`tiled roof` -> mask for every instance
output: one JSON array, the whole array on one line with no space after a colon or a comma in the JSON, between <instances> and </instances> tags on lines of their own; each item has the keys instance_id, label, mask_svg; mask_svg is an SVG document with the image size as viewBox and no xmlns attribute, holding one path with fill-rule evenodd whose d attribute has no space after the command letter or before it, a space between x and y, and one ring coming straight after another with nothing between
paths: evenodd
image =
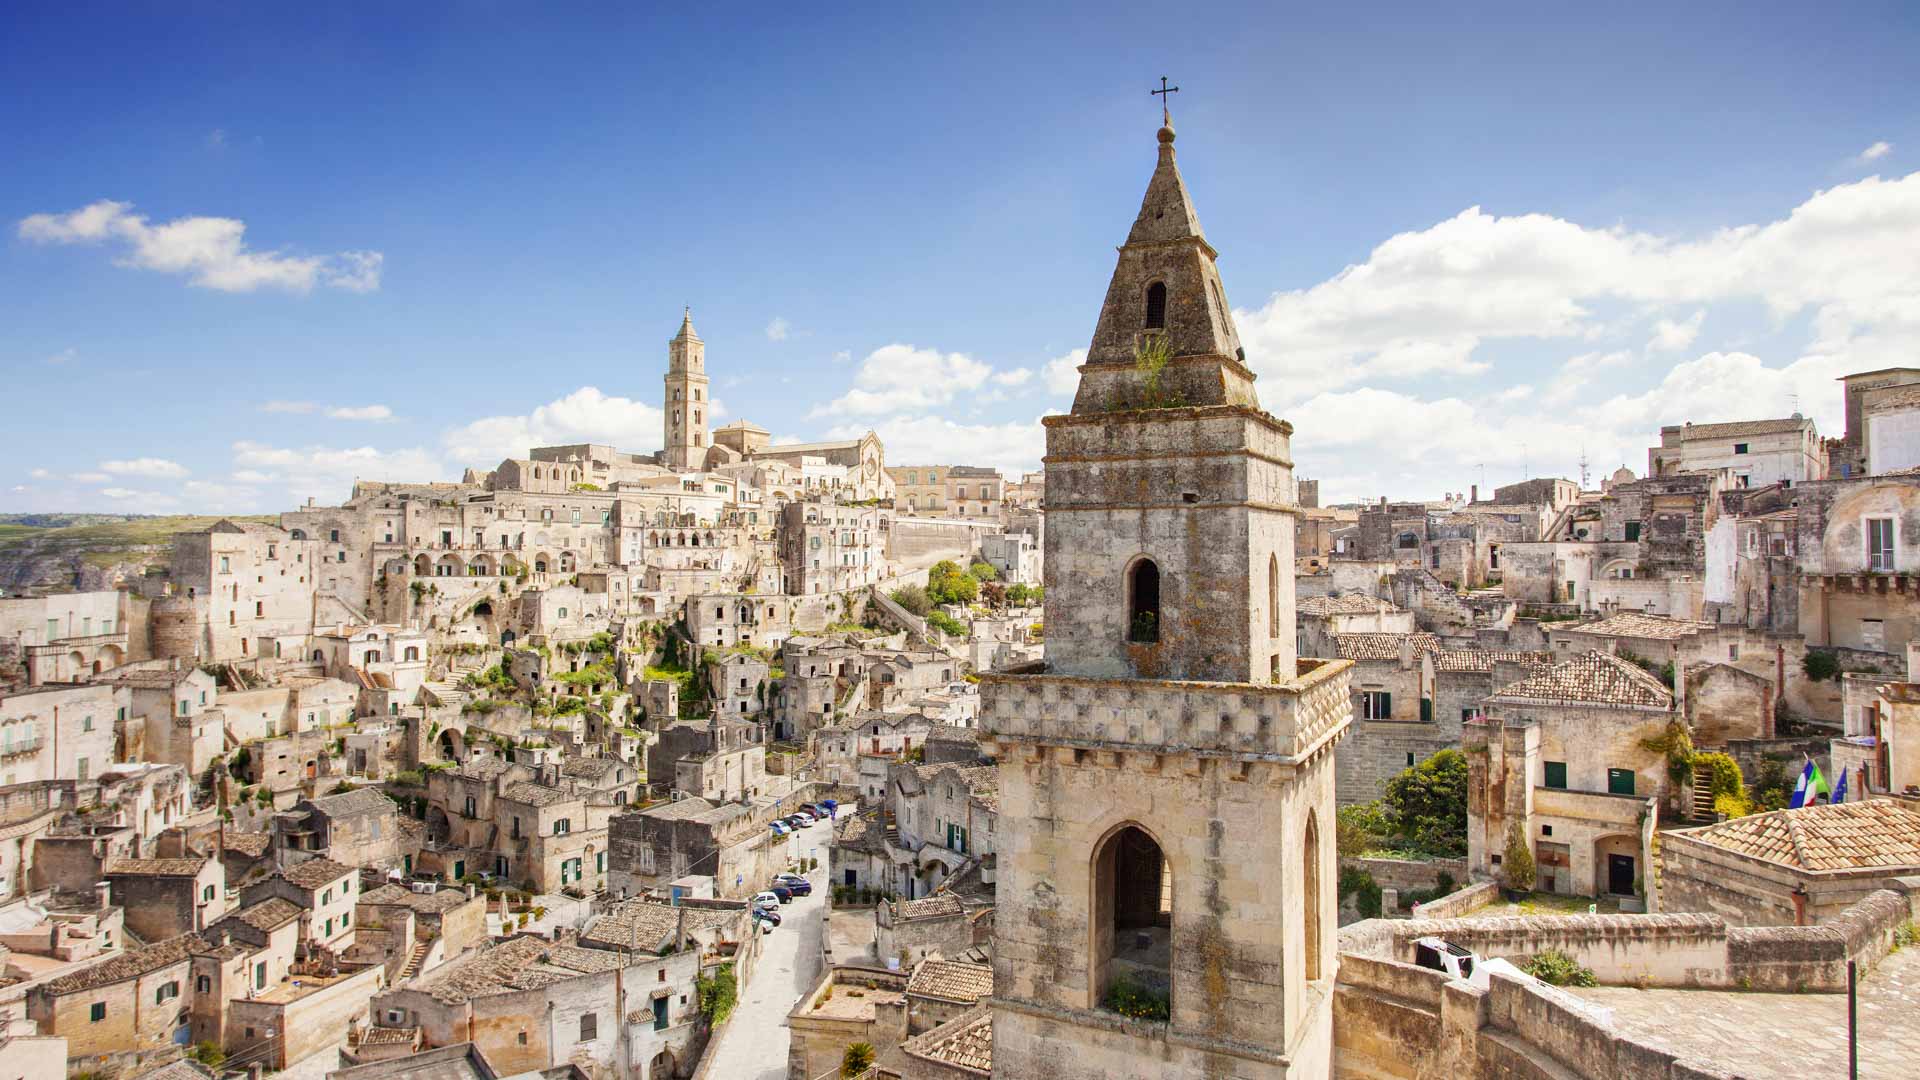
<instances>
[{"instance_id":1,"label":"tiled roof","mask_svg":"<svg viewBox=\"0 0 1920 1080\"><path fill-rule=\"evenodd\" d=\"M1679 834L1740 854L1809 871L1829 871L1886 868L1909 870L1920 866L1920 814L1888 800L1875 800L1777 811L1733 819Z\"/></svg>"},{"instance_id":2,"label":"tiled roof","mask_svg":"<svg viewBox=\"0 0 1920 1080\"><path fill-rule=\"evenodd\" d=\"M669 946L684 913L686 930L690 933L736 920L745 912L745 903L722 908L686 905L678 906L646 899L623 902L595 921L580 937L581 945L609 949L637 949L657 953Z\"/></svg>"},{"instance_id":3,"label":"tiled roof","mask_svg":"<svg viewBox=\"0 0 1920 1080\"><path fill-rule=\"evenodd\" d=\"M621 763L617 759L606 757L571 758L560 767L563 776L598 779L617 769Z\"/></svg>"},{"instance_id":4,"label":"tiled roof","mask_svg":"<svg viewBox=\"0 0 1920 1080\"><path fill-rule=\"evenodd\" d=\"M480 997L537 989L588 974L612 970L623 965L622 955L612 951L557 944L535 937L516 937L446 965L415 981L417 986L441 1002L455 1005Z\"/></svg>"},{"instance_id":5,"label":"tiled roof","mask_svg":"<svg viewBox=\"0 0 1920 1080\"><path fill-rule=\"evenodd\" d=\"M128 1080L213 1080L213 1072L191 1058L182 1058L144 1072L133 1074Z\"/></svg>"},{"instance_id":6,"label":"tiled roof","mask_svg":"<svg viewBox=\"0 0 1920 1080\"><path fill-rule=\"evenodd\" d=\"M133 876L196 877L209 861L203 857L193 858L127 859L117 859L109 863L105 871L107 876Z\"/></svg>"},{"instance_id":7,"label":"tiled roof","mask_svg":"<svg viewBox=\"0 0 1920 1080\"><path fill-rule=\"evenodd\" d=\"M1439 649L1438 637L1430 633L1361 632L1334 635L1335 658L1367 661L1374 660L1397 660L1400 656L1400 647L1403 640L1411 640L1413 656L1417 657L1421 652Z\"/></svg>"},{"instance_id":8,"label":"tiled roof","mask_svg":"<svg viewBox=\"0 0 1920 1080\"><path fill-rule=\"evenodd\" d=\"M104 681L132 688L163 689L172 687L188 681L198 669L190 667L135 670L113 675Z\"/></svg>"},{"instance_id":9,"label":"tiled roof","mask_svg":"<svg viewBox=\"0 0 1920 1080\"><path fill-rule=\"evenodd\" d=\"M512 767L510 763L498 758L478 758L471 759L452 770L452 774L465 778L484 781L493 779L505 773Z\"/></svg>"},{"instance_id":10,"label":"tiled roof","mask_svg":"<svg viewBox=\"0 0 1920 1080\"><path fill-rule=\"evenodd\" d=\"M396 810L396 803L377 788L366 787L343 793L318 797L309 801L315 809L335 818L368 813L390 814Z\"/></svg>"},{"instance_id":11,"label":"tiled roof","mask_svg":"<svg viewBox=\"0 0 1920 1080\"><path fill-rule=\"evenodd\" d=\"M44 985L51 994L60 995L90 990L135 978L186 960L191 956L209 948L208 943L196 934L187 934L129 951L81 971L54 979Z\"/></svg>"},{"instance_id":12,"label":"tiled roof","mask_svg":"<svg viewBox=\"0 0 1920 1080\"><path fill-rule=\"evenodd\" d=\"M1497 663L1514 663L1523 665L1533 670L1543 670L1553 665L1553 654L1549 652L1501 651L1470 649L1439 649L1434 652L1434 665L1436 672L1490 674Z\"/></svg>"},{"instance_id":13,"label":"tiled roof","mask_svg":"<svg viewBox=\"0 0 1920 1080\"><path fill-rule=\"evenodd\" d=\"M957 917L963 914L963 907L958 897L948 893L940 893L930 897L899 902L897 906L897 918L902 921L909 920L949 917Z\"/></svg>"},{"instance_id":14,"label":"tiled roof","mask_svg":"<svg viewBox=\"0 0 1920 1080\"><path fill-rule=\"evenodd\" d=\"M1507 700L1663 708L1672 708L1673 697L1663 684L1638 666L1610 654L1589 651L1497 691L1492 697Z\"/></svg>"},{"instance_id":15,"label":"tiled roof","mask_svg":"<svg viewBox=\"0 0 1920 1080\"><path fill-rule=\"evenodd\" d=\"M1369 614L1383 610L1389 613L1397 613L1401 611L1392 601L1356 593L1335 596L1307 597L1296 602L1297 615L1326 616L1341 614Z\"/></svg>"},{"instance_id":16,"label":"tiled roof","mask_svg":"<svg viewBox=\"0 0 1920 1080\"><path fill-rule=\"evenodd\" d=\"M468 896L463 888L441 888L429 893L419 893L398 884L386 884L360 894L357 903L372 905L403 906L415 911L430 914L440 914L467 903L474 899Z\"/></svg>"},{"instance_id":17,"label":"tiled roof","mask_svg":"<svg viewBox=\"0 0 1920 1080\"><path fill-rule=\"evenodd\" d=\"M582 797L551 786L529 781L521 781L509 785L501 791L501 798L538 807L549 807Z\"/></svg>"},{"instance_id":18,"label":"tiled roof","mask_svg":"<svg viewBox=\"0 0 1920 1080\"><path fill-rule=\"evenodd\" d=\"M985 1004L970 1009L949 1021L904 1042L900 1048L908 1056L938 1063L967 1074L985 1077L992 1075L993 1013Z\"/></svg>"},{"instance_id":19,"label":"tiled roof","mask_svg":"<svg viewBox=\"0 0 1920 1080\"><path fill-rule=\"evenodd\" d=\"M1679 428L1688 439L1703 439L1790 432L1800 430L1811 425L1811 421L1804 418L1779 419L1685 425Z\"/></svg>"},{"instance_id":20,"label":"tiled roof","mask_svg":"<svg viewBox=\"0 0 1920 1080\"><path fill-rule=\"evenodd\" d=\"M1675 619L1635 612L1621 612L1595 622L1564 628L1557 632L1614 637L1675 640L1713 629L1713 624Z\"/></svg>"},{"instance_id":21,"label":"tiled roof","mask_svg":"<svg viewBox=\"0 0 1920 1080\"><path fill-rule=\"evenodd\" d=\"M270 833L262 831L249 832L234 830L227 830L224 835L224 849L257 858L265 854L271 844L272 837Z\"/></svg>"},{"instance_id":22,"label":"tiled roof","mask_svg":"<svg viewBox=\"0 0 1920 1080\"><path fill-rule=\"evenodd\" d=\"M916 770L923 784L933 780L943 772L957 777L966 785L971 795L989 810L998 812L998 771L996 765L964 765L953 763L917 766Z\"/></svg>"},{"instance_id":23,"label":"tiled roof","mask_svg":"<svg viewBox=\"0 0 1920 1080\"><path fill-rule=\"evenodd\" d=\"M272 897L240 909L229 917L263 932L269 932L297 919L306 909L282 897Z\"/></svg>"},{"instance_id":24,"label":"tiled roof","mask_svg":"<svg viewBox=\"0 0 1920 1080\"><path fill-rule=\"evenodd\" d=\"M939 959L927 959L915 968L907 988L908 994L936 997L944 1000L971 1004L992 993L994 985L993 971L989 966Z\"/></svg>"},{"instance_id":25,"label":"tiled roof","mask_svg":"<svg viewBox=\"0 0 1920 1080\"><path fill-rule=\"evenodd\" d=\"M323 888L355 872L353 868L323 857L304 861L288 866L280 871L282 877L289 882L304 889L315 890Z\"/></svg>"}]
</instances>

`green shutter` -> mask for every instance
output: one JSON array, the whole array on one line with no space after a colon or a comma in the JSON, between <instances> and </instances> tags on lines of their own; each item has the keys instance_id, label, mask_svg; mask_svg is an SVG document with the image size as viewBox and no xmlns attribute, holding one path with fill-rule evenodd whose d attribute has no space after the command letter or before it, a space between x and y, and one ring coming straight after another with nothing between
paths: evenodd
<instances>
[{"instance_id":1,"label":"green shutter","mask_svg":"<svg viewBox=\"0 0 1920 1080\"><path fill-rule=\"evenodd\" d=\"M1608 773L1608 790L1610 794L1631 796L1635 794L1635 773L1629 769L1609 768Z\"/></svg>"},{"instance_id":2,"label":"green shutter","mask_svg":"<svg viewBox=\"0 0 1920 1080\"><path fill-rule=\"evenodd\" d=\"M1565 789L1567 784L1566 762L1548 761L1544 763L1545 769L1544 786L1548 788Z\"/></svg>"},{"instance_id":3,"label":"green shutter","mask_svg":"<svg viewBox=\"0 0 1920 1080\"><path fill-rule=\"evenodd\" d=\"M1380 694L1381 710L1381 719L1390 719L1393 714L1391 692L1383 692Z\"/></svg>"}]
</instances>

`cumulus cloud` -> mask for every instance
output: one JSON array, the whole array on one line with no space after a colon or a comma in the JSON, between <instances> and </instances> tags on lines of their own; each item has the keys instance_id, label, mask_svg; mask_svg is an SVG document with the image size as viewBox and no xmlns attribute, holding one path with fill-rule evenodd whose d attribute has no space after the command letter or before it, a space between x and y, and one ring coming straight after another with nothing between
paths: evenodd
<instances>
[{"instance_id":1,"label":"cumulus cloud","mask_svg":"<svg viewBox=\"0 0 1920 1080\"><path fill-rule=\"evenodd\" d=\"M44 468L35 468L30 471L30 477L34 479L48 479L51 475L50 471Z\"/></svg>"},{"instance_id":2,"label":"cumulus cloud","mask_svg":"<svg viewBox=\"0 0 1920 1080\"><path fill-rule=\"evenodd\" d=\"M445 479L445 468L437 455L421 448L383 449L370 446L338 447L316 444L297 447L280 446L253 440L239 440L232 445L235 484L228 486L233 490L252 490L252 477L269 477L282 488L269 500L293 506L311 496L325 503L336 503L349 497L354 480L426 482Z\"/></svg>"},{"instance_id":3,"label":"cumulus cloud","mask_svg":"<svg viewBox=\"0 0 1920 1080\"><path fill-rule=\"evenodd\" d=\"M1487 342L1595 338L1608 330L1601 307L1624 304L1668 323L1654 328L1654 344L1680 350L1693 317L1675 320L1666 310L1729 300L1760 300L1777 319L1810 312L1825 338L1854 347L1895 325L1907 331L1920 323L1914 283L1920 279L1920 172L1890 181L1875 177L1817 192L1779 221L1721 229L1698 239L1664 236L1617 227L1594 228L1546 215L1495 216L1476 206L1430 228L1398 234L1374 248L1366 260L1313 287L1278 293L1259 309L1236 313L1252 366L1296 402L1330 389L1388 378L1468 376L1489 370L1480 348Z\"/></svg>"},{"instance_id":4,"label":"cumulus cloud","mask_svg":"<svg viewBox=\"0 0 1920 1080\"><path fill-rule=\"evenodd\" d=\"M765 335L771 341L779 342L787 339L791 331L791 325L788 320L783 317L774 317L765 328Z\"/></svg>"},{"instance_id":5,"label":"cumulus cloud","mask_svg":"<svg viewBox=\"0 0 1920 1080\"><path fill-rule=\"evenodd\" d=\"M48 244L118 244L124 252L115 260L118 265L187 276L192 285L228 292L249 292L264 288L306 293L317 285L357 292L377 290L384 256L374 251L348 251L332 255L298 255L250 250L245 243L246 224L238 219L201 216L183 217L157 224L134 212L130 203L102 200L64 214L35 213L19 221L16 232L24 240Z\"/></svg>"},{"instance_id":6,"label":"cumulus cloud","mask_svg":"<svg viewBox=\"0 0 1920 1080\"><path fill-rule=\"evenodd\" d=\"M1044 430L1037 419L994 424L963 424L934 414L892 416L870 428L882 439L889 463L942 463L967 464L996 468L1011 478L1038 468L1045 449ZM870 429L864 425L841 425L827 431L826 439L854 439Z\"/></svg>"},{"instance_id":7,"label":"cumulus cloud","mask_svg":"<svg viewBox=\"0 0 1920 1080\"><path fill-rule=\"evenodd\" d=\"M1655 323L1653 335L1647 346L1649 351L1673 352L1685 350L1691 346L1698 336L1706 314L1702 308L1685 320L1660 319Z\"/></svg>"},{"instance_id":8,"label":"cumulus cloud","mask_svg":"<svg viewBox=\"0 0 1920 1080\"><path fill-rule=\"evenodd\" d=\"M270 413L295 414L310 414L319 410L318 402L304 401L272 400L265 403L260 407L262 411Z\"/></svg>"},{"instance_id":9,"label":"cumulus cloud","mask_svg":"<svg viewBox=\"0 0 1920 1080\"><path fill-rule=\"evenodd\" d=\"M113 478L106 472L80 472L71 475L70 479L76 482L86 484L104 484L110 482Z\"/></svg>"},{"instance_id":10,"label":"cumulus cloud","mask_svg":"<svg viewBox=\"0 0 1920 1080\"><path fill-rule=\"evenodd\" d=\"M961 353L948 353L895 343L874 350L861 363L854 376L853 388L836 400L813 410L811 416L854 415L875 415L925 409L948 404L960 393L979 390L994 373L989 365Z\"/></svg>"},{"instance_id":11,"label":"cumulus cloud","mask_svg":"<svg viewBox=\"0 0 1920 1080\"><path fill-rule=\"evenodd\" d=\"M1024 385L1032 379L1034 372L1029 368L1016 368L1006 371L998 372L991 376L990 382L998 386L1011 388Z\"/></svg>"},{"instance_id":12,"label":"cumulus cloud","mask_svg":"<svg viewBox=\"0 0 1920 1080\"><path fill-rule=\"evenodd\" d=\"M100 471L112 474L168 479L185 477L189 471L186 467L170 460L154 457L137 458L102 461L99 466Z\"/></svg>"},{"instance_id":13,"label":"cumulus cloud","mask_svg":"<svg viewBox=\"0 0 1920 1080\"><path fill-rule=\"evenodd\" d=\"M1079 379L1078 368L1086 362L1088 349L1080 348L1046 362L1043 366L1042 371L1048 393L1055 396L1069 396L1077 391Z\"/></svg>"},{"instance_id":14,"label":"cumulus cloud","mask_svg":"<svg viewBox=\"0 0 1920 1080\"><path fill-rule=\"evenodd\" d=\"M1856 160L1861 163L1873 162L1886 156L1892 150L1892 143L1882 140L1875 142L1857 155Z\"/></svg>"},{"instance_id":15,"label":"cumulus cloud","mask_svg":"<svg viewBox=\"0 0 1920 1080\"><path fill-rule=\"evenodd\" d=\"M663 413L652 404L623 397L605 395L597 387L583 387L566 396L540 406L526 414L486 417L447 431L442 440L446 455L457 463L490 469L507 457L523 457L531 446L582 443L611 444L624 449L645 451L659 446L663 430Z\"/></svg>"}]
</instances>

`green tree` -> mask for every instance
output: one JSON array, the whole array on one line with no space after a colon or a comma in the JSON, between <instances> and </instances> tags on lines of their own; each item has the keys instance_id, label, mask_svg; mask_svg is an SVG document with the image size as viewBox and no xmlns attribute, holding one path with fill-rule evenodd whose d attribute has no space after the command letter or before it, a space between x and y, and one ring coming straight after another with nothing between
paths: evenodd
<instances>
[{"instance_id":1,"label":"green tree","mask_svg":"<svg viewBox=\"0 0 1920 1080\"><path fill-rule=\"evenodd\" d=\"M894 591L890 596L893 601L915 616L924 617L931 611L933 606L926 587L915 584L911 584Z\"/></svg>"},{"instance_id":2,"label":"green tree","mask_svg":"<svg viewBox=\"0 0 1920 1080\"><path fill-rule=\"evenodd\" d=\"M1460 855L1466 852L1468 764L1463 753L1448 748L1405 770L1389 781L1383 803L1384 818L1393 835L1414 847L1439 855Z\"/></svg>"},{"instance_id":3,"label":"green tree","mask_svg":"<svg viewBox=\"0 0 1920 1080\"><path fill-rule=\"evenodd\" d=\"M875 1048L865 1041L854 1043L848 1046L844 1054L841 1069L841 1076L849 1078L859 1076L872 1067L875 1056Z\"/></svg>"},{"instance_id":4,"label":"green tree","mask_svg":"<svg viewBox=\"0 0 1920 1080\"><path fill-rule=\"evenodd\" d=\"M1516 891L1532 892L1536 884L1536 870L1535 861L1526 837L1516 821L1510 824L1504 856L1504 869L1507 887Z\"/></svg>"},{"instance_id":5,"label":"green tree","mask_svg":"<svg viewBox=\"0 0 1920 1080\"><path fill-rule=\"evenodd\" d=\"M968 573L979 582L985 582L998 580L1000 576L999 571L991 564L982 560L976 560L969 565Z\"/></svg>"}]
</instances>

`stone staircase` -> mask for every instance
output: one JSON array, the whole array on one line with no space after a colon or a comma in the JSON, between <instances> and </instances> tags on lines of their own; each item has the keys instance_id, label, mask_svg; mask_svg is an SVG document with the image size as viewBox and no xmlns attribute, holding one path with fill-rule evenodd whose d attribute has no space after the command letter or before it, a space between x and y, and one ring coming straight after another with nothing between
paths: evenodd
<instances>
[{"instance_id":1,"label":"stone staircase","mask_svg":"<svg viewBox=\"0 0 1920 1080\"><path fill-rule=\"evenodd\" d=\"M1703 765L1695 764L1693 771L1691 816L1694 820L1709 822L1713 821L1715 816L1712 788L1712 770Z\"/></svg>"},{"instance_id":2,"label":"stone staircase","mask_svg":"<svg viewBox=\"0 0 1920 1080\"><path fill-rule=\"evenodd\" d=\"M395 979L395 984L402 984L418 975L425 962L431 946L431 942L414 945L408 958Z\"/></svg>"}]
</instances>

